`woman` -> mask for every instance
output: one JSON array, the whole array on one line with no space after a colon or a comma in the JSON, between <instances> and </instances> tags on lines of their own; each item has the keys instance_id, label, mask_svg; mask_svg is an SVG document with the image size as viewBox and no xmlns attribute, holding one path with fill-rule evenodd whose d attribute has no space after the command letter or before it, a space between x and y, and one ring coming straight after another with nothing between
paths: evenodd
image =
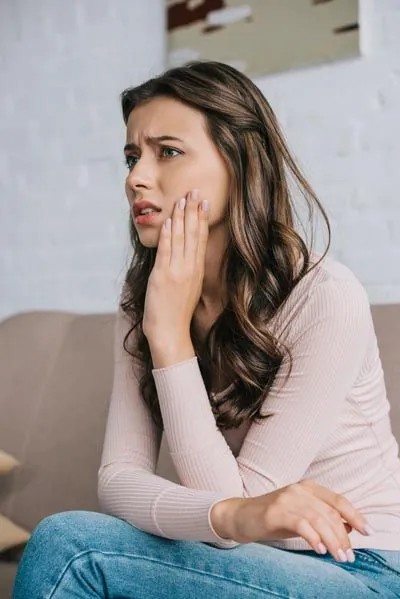
<instances>
[{"instance_id":1,"label":"woman","mask_svg":"<svg viewBox=\"0 0 400 599\"><path fill-rule=\"evenodd\" d=\"M367 295L353 273L325 254L318 255L299 234L295 218L301 196L310 212L316 206L330 228L322 207L290 155L272 109L257 87L236 69L217 62L196 62L174 69L122 93L122 109L126 128L126 193L130 208L130 229L134 255L126 276L116 321L114 381L99 477L99 496L104 514L71 511L46 518L38 525L24 553L17 576L13 598L172 597L206 598L218 593L220 597L350 598L400 597L400 465L398 447L391 430L384 381ZM181 485L154 475L163 430ZM290 189L293 180L301 194Z\"/></svg>"}]
</instances>

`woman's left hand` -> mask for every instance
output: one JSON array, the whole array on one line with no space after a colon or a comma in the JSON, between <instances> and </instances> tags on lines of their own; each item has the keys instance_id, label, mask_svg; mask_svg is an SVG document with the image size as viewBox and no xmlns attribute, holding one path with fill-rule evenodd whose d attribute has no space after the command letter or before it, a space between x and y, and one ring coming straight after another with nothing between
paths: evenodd
<instances>
[{"instance_id":1,"label":"woman's left hand","mask_svg":"<svg viewBox=\"0 0 400 599\"><path fill-rule=\"evenodd\" d=\"M198 190L192 190L186 200L186 206L182 209L179 200L175 205L169 229L163 224L160 234L155 263L148 280L142 326L144 334L150 342L179 341L190 337L190 325L194 311L200 299L204 275L206 250L208 238L208 210L203 209Z\"/></svg>"}]
</instances>

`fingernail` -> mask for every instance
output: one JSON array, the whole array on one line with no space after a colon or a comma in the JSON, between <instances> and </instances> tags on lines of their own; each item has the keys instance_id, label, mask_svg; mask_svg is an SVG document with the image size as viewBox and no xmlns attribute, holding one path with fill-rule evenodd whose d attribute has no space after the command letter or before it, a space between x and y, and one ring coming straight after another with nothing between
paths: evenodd
<instances>
[{"instance_id":1,"label":"fingernail","mask_svg":"<svg viewBox=\"0 0 400 599\"><path fill-rule=\"evenodd\" d=\"M193 201L197 201L199 196L199 190L197 189L193 189L191 192L191 198Z\"/></svg>"},{"instance_id":2,"label":"fingernail","mask_svg":"<svg viewBox=\"0 0 400 599\"><path fill-rule=\"evenodd\" d=\"M365 524L363 529L364 531L367 535L371 535L375 534L375 530L368 524Z\"/></svg>"},{"instance_id":3,"label":"fingernail","mask_svg":"<svg viewBox=\"0 0 400 599\"><path fill-rule=\"evenodd\" d=\"M355 556L353 551L350 547L346 552L347 553L347 557L349 562L354 562L355 560Z\"/></svg>"},{"instance_id":4,"label":"fingernail","mask_svg":"<svg viewBox=\"0 0 400 599\"><path fill-rule=\"evenodd\" d=\"M317 546L318 551L322 554L326 554L327 550L326 546L321 542L320 541Z\"/></svg>"},{"instance_id":5,"label":"fingernail","mask_svg":"<svg viewBox=\"0 0 400 599\"><path fill-rule=\"evenodd\" d=\"M186 203L186 198L184 197L179 200L179 208L182 210L184 210Z\"/></svg>"},{"instance_id":6,"label":"fingernail","mask_svg":"<svg viewBox=\"0 0 400 599\"><path fill-rule=\"evenodd\" d=\"M339 549L337 553L338 553L339 559L342 562L348 562L347 557L345 553L342 549Z\"/></svg>"},{"instance_id":7,"label":"fingernail","mask_svg":"<svg viewBox=\"0 0 400 599\"><path fill-rule=\"evenodd\" d=\"M209 207L209 203L208 200L203 200L202 203L202 207L203 211L208 211Z\"/></svg>"}]
</instances>

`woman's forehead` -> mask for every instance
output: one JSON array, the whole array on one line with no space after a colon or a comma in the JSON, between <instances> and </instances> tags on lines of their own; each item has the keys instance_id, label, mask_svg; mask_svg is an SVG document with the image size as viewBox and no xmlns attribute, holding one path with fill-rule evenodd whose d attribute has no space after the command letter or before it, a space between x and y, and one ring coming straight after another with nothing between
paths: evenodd
<instances>
[{"instance_id":1,"label":"woman's forehead","mask_svg":"<svg viewBox=\"0 0 400 599\"><path fill-rule=\"evenodd\" d=\"M127 142L133 142L144 141L149 138L153 138L170 137L179 140L183 143L188 142L195 137L199 140L202 136L207 137L207 129L205 119L201 112L174 99L162 97L153 99L139 105L131 111L127 124Z\"/></svg>"}]
</instances>

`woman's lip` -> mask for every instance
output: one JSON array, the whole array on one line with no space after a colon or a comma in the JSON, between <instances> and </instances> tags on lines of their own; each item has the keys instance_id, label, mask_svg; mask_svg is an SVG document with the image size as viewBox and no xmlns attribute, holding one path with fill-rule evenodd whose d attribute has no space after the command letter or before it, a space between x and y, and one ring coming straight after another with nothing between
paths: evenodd
<instances>
[{"instance_id":1,"label":"woman's lip","mask_svg":"<svg viewBox=\"0 0 400 599\"><path fill-rule=\"evenodd\" d=\"M139 215L135 218L135 223L138 225L149 225L154 223L162 212L163 211L157 211L151 213Z\"/></svg>"}]
</instances>

